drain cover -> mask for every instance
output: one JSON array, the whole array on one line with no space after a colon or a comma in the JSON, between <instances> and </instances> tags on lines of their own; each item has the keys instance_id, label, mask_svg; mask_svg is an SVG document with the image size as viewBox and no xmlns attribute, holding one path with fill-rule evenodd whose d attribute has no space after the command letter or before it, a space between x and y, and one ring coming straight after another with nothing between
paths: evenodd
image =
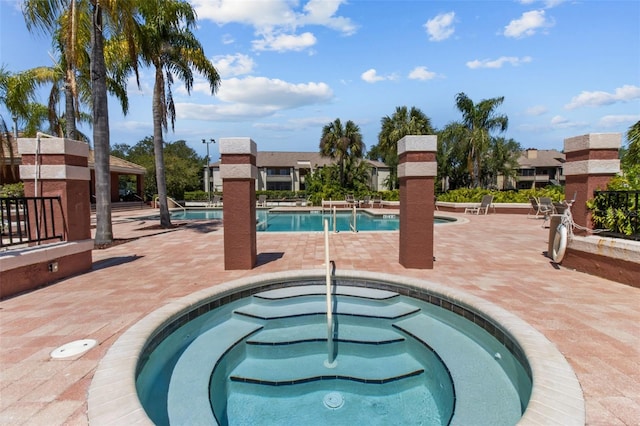
<instances>
[{"instance_id":1,"label":"drain cover","mask_svg":"<svg viewBox=\"0 0 640 426\"><path fill-rule=\"evenodd\" d=\"M344 403L344 399L342 395L338 392L330 392L324 396L323 401L324 405L328 408L333 409L337 409L341 407Z\"/></svg>"},{"instance_id":2,"label":"drain cover","mask_svg":"<svg viewBox=\"0 0 640 426\"><path fill-rule=\"evenodd\" d=\"M82 354L92 348L97 344L96 340L90 339L86 339L82 340L79 340L68 343L58 348L51 352L51 357L55 359L65 358L75 356Z\"/></svg>"}]
</instances>

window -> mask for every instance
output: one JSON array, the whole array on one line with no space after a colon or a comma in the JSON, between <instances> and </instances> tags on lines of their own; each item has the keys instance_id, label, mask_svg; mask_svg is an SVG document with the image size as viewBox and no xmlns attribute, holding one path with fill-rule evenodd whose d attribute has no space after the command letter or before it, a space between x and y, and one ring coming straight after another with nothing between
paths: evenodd
<instances>
[{"instance_id":1,"label":"window","mask_svg":"<svg viewBox=\"0 0 640 426\"><path fill-rule=\"evenodd\" d=\"M267 175L270 176L286 176L290 175L290 168L267 168Z\"/></svg>"}]
</instances>

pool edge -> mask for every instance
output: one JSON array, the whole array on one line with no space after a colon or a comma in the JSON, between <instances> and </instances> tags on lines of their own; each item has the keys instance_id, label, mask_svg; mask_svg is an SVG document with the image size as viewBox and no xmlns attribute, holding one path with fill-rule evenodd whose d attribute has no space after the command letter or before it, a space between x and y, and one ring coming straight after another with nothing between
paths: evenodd
<instances>
[{"instance_id":1,"label":"pool edge","mask_svg":"<svg viewBox=\"0 0 640 426\"><path fill-rule=\"evenodd\" d=\"M336 278L357 279L376 281L389 281L395 284L427 290L452 300L499 323L524 352L531 368L533 387L529 403L518 425L585 425L585 405L581 387L573 370L566 359L551 341L521 318L490 302L462 291L446 287L426 280L394 275L352 270L336 272ZM111 347L99 363L88 391L88 423L97 425L122 423L152 425L137 397L135 382L135 373L140 355L148 340L158 328L199 304L204 300L235 293L244 289L285 280L287 281L323 277L324 270L308 270L286 271L241 278L198 291L171 302L154 311L126 330Z\"/></svg>"}]
</instances>

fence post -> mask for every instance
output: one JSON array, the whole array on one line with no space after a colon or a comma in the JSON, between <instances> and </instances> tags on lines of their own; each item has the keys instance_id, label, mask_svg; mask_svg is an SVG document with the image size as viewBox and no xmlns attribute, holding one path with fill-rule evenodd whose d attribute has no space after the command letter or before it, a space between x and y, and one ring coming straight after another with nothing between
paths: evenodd
<instances>
[{"instance_id":1,"label":"fence post","mask_svg":"<svg viewBox=\"0 0 640 426\"><path fill-rule=\"evenodd\" d=\"M90 223L90 173L88 167L89 147L87 143L63 138L43 138L22 138L18 140L18 148L22 158L22 163L20 167L20 175L25 187L25 196L61 197L62 212L55 212L54 221L63 225L64 239L68 241L79 241L91 238Z\"/></svg>"},{"instance_id":2,"label":"fence post","mask_svg":"<svg viewBox=\"0 0 640 426\"><path fill-rule=\"evenodd\" d=\"M406 268L425 269L433 269L434 223L434 210L435 206L434 179L437 174L436 152L437 148L437 135L425 135L423 136L405 136L398 143L398 153L399 157L398 174L400 186L400 196L399 263Z\"/></svg>"},{"instance_id":3,"label":"fence post","mask_svg":"<svg viewBox=\"0 0 640 426\"><path fill-rule=\"evenodd\" d=\"M249 138L221 138L219 151L221 155L220 175L223 181L224 250L225 270L246 270L251 269L255 266L257 259L256 232L256 207L255 184L257 176L256 158L257 154L257 147L255 142Z\"/></svg>"},{"instance_id":4,"label":"fence post","mask_svg":"<svg viewBox=\"0 0 640 426\"><path fill-rule=\"evenodd\" d=\"M565 193L566 199L572 199L576 195L572 210L574 222L583 227L591 228L591 215L586 206L586 200L593 198L595 189L605 190L609 180L620 171L620 162L618 158L618 151L621 145L621 133L593 133L564 139L564 151L566 155L566 162L563 167L566 178ZM584 235L585 231L575 230L577 235Z\"/></svg>"}]
</instances>

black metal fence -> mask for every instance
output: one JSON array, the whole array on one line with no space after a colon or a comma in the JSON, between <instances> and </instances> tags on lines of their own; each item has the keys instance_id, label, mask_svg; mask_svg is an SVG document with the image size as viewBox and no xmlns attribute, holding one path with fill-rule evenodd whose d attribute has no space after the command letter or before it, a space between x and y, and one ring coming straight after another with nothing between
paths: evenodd
<instances>
[{"instance_id":1,"label":"black metal fence","mask_svg":"<svg viewBox=\"0 0 640 426\"><path fill-rule=\"evenodd\" d=\"M1 197L0 202L0 248L26 244L39 244L53 240L63 240L64 223L56 223L56 213L58 218L62 217L61 197Z\"/></svg>"},{"instance_id":2,"label":"black metal fence","mask_svg":"<svg viewBox=\"0 0 640 426\"><path fill-rule=\"evenodd\" d=\"M592 220L595 228L600 229L607 229L607 231L600 233L603 235L627 239L640 240L640 228L639 209L640 191L595 191L594 196L592 212Z\"/></svg>"}]
</instances>

